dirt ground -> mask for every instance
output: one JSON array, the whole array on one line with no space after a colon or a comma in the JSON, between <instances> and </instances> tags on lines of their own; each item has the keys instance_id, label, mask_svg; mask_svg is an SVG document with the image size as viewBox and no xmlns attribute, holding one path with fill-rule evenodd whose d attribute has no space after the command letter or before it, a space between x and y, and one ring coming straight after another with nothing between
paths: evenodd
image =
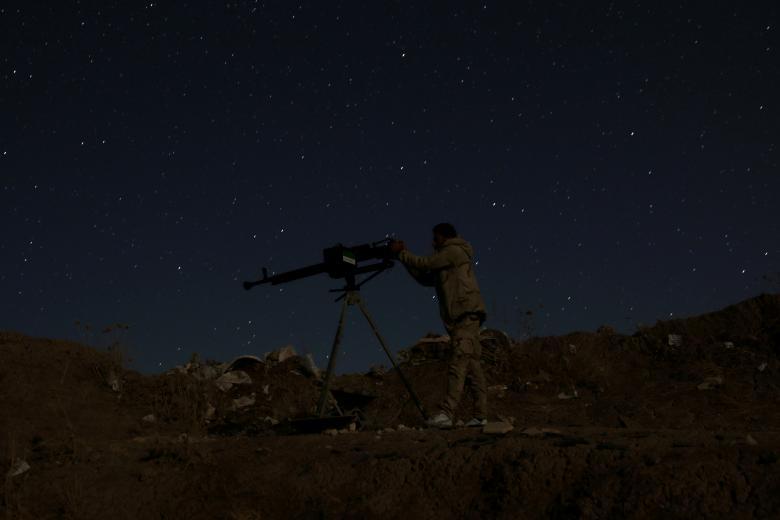
<instances>
[{"instance_id":1,"label":"dirt ground","mask_svg":"<svg viewBox=\"0 0 780 520\"><path fill-rule=\"evenodd\" d=\"M147 376L123 369L115 353L65 341L35 338L8 331L0 333L0 450L4 479L0 500L0 518L406 518L779 518L780 506L780 295L765 294L710 314L658 323L625 337L604 326L599 331L508 342L485 360L491 420L512 424L513 430L499 435L462 427L447 430L425 429L420 415L394 370L338 376L333 385L341 409L356 414L355 431L295 434L296 419L313 415L322 380L310 373L302 357L245 364L245 382L218 386L225 365L194 362L170 373ZM436 349L408 359L403 367L428 411L434 411L445 390L446 361ZM468 393L456 418L468 420L473 402Z\"/></svg>"}]
</instances>

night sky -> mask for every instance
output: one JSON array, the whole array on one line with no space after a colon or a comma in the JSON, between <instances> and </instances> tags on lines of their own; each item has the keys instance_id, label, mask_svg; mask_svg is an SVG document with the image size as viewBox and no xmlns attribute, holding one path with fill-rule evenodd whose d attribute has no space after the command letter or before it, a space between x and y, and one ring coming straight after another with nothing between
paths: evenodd
<instances>
[{"instance_id":1,"label":"night sky","mask_svg":"<svg viewBox=\"0 0 780 520\"><path fill-rule=\"evenodd\" d=\"M502 2L420 2L234 2L2 2L0 20L0 327L40 336L82 339L76 320L100 327L119 321L131 325L126 340L135 368L150 373L187 361L191 353L224 361L243 353L261 354L288 343L325 365L340 309L327 290L341 285L325 276L244 292L239 282L259 277L263 265L278 273L321 261L321 249L336 243L358 244L396 235L418 254L431 252L431 226L450 220L477 251L477 273L490 314L486 326L504 329L514 336L559 334L609 325L629 334L641 323L707 312L778 287L780 248L778 145L780 140L780 29L777 2ZM365 300L394 350L408 345L427 332L443 332L432 290L418 286L399 265L364 287ZM351 311L339 370L360 371L386 360L356 308Z\"/></svg>"}]
</instances>

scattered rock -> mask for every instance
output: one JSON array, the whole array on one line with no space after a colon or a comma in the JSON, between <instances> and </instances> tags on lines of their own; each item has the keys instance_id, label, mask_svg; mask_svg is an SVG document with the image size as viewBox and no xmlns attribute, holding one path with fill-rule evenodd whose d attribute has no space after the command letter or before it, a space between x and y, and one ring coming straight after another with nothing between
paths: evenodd
<instances>
[{"instance_id":1,"label":"scattered rock","mask_svg":"<svg viewBox=\"0 0 780 520\"><path fill-rule=\"evenodd\" d=\"M297 355L295 348L291 345L290 344L266 354L265 359L266 362L275 363L280 363L288 359Z\"/></svg>"},{"instance_id":2,"label":"scattered rock","mask_svg":"<svg viewBox=\"0 0 780 520\"><path fill-rule=\"evenodd\" d=\"M252 384L252 380L248 374L241 370L235 370L224 373L223 375L216 379L215 384L221 390L226 392L234 385Z\"/></svg>"},{"instance_id":3,"label":"scattered rock","mask_svg":"<svg viewBox=\"0 0 780 520\"><path fill-rule=\"evenodd\" d=\"M601 325L596 331L597 334L606 335L610 336L615 335L615 329L612 327L608 325Z\"/></svg>"},{"instance_id":4,"label":"scattered rock","mask_svg":"<svg viewBox=\"0 0 780 520\"><path fill-rule=\"evenodd\" d=\"M357 430L357 424L353 422L349 424L348 429L351 432L356 432Z\"/></svg>"},{"instance_id":5,"label":"scattered rock","mask_svg":"<svg viewBox=\"0 0 780 520\"><path fill-rule=\"evenodd\" d=\"M26 472L31 469L30 465L24 460L20 459L16 459L12 465L11 468L7 473L7 477L12 477L20 475Z\"/></svg>"},{"instance_id":6,"label":"scattered rock","mask_svg":"<svg viewBox=\"0 0 780 520\"><path fill-rule=\"evenodd\" d=\"M482 432L486 434L495 434L500 435L505 434L513 430L515 428L507 422L488 422L483 428Z\"/></svg>"},{"instance_id":7,"label":"scattered rock","mask_svg":"<svg viewBox=\"0 0 780 520\"><path fill-rule=\"evenodd\" d=\"M241 355L233 360L223 371L228 372L242 370L249 370L256 369L260 365L264 365L264 361L259 357L252 355Z\"/></svg>"},{"instance_id":8,"label":"scattered rock","mask_svg":"<svg viewBox=\"0 0 780 520\"><path fill-rule=\"evenodd\" d=\"M216 408L210 403L209 404L208 402L207 407L205 414L205 418L206 420L210 420L214 417L216 412Z\"/></svg>"},{"instance_id":9,"label":"scattered rock","mask_svg":"<svg viewBox=\"0 0 780 520\"><path fill-rule=\"evenodd\" d=\"M337 429L329 428L331 429L327 429L322 432L323 435L336 436L337 436L339 432L338 431Z\"/></svg>"},{"instance_id":10,"label":"scattered rock","mask_svg":"<svg viewBox=\"0 0 780 520\"><path fill-rule=\"evenodd\" d=\"M758 445L758 442L749 434L747 434L745 439L747 443L747 444L755 446L756 445Z\"/></svg>"},{"instance_id":11,"label":"scattered rock","mask_svg":"<svg viewBox=\"0 0 780 520\"><path fill-rule=\"evenodd\" d=\"M723 343L723 346L727 349L733 349L734 347L734 343L729 341L727 341Z\"/></svg>"},{"instance_id":12,"label":"scattered rock","mask_svg":"<svg viewBox=\"0 0 780 520\"><path fill-rule=\"evenodd\" d=\"M253 393L248 396L243 396L233 400L233 408L236 409L244 408L255 404L255 394Z\"/></svg>"},{"instance_id":13,"label":"scattered rock","mask_svg":"<svg viewBox=\"0 0 780 520\"><path fill-rule=\"evenodd\" d=\"M573 344L569 344L568 346L570 354L576 354L577 350L577 346Z\"/></svg>"},{"instance_id":14,"label":"scattered rock","mask_svg":"<svg viewBox=\"0 0 780 520\"><path fill-rule=\"evenodd\" d=\"M317 367L312 355L308 353L305 357L301 358L301 367L306 374L307 375L319 379L321 375L321 370Z\"/></svg>"},{"instance_id":15,"label":"scattered rock","mask_svg":"<svg viewBox=\"0 0 780 520\"><path fill-rule=\"evenodd\" d=\"M701 383L696 387L700 390L708 390L716 388L723 384L723 378L719 376L712 377L708 377Z\"/></svg>"},{"instance_id":16,"label":"scattered rock","mask_svg":"<svg viewBox=\"0 0 780 520\"><path fill-rule=\"evenodd\" d=\"M539 437L544 436L544 432L541 430L533 427L529 427L521 431L522 434L527 436L534 437Z\"/></svg>"},{"instance_id":17,"label":"scattered rock","mask_svg":"<svg viewBox=\"0 0 780 520\"><path fill-rule=\"evenodd\" d=\"M142 418L142 421L149 423L154 423L156 422L156 418L154 414L148 414Z\"/></svg>"},{"instance_id":18,"label":"scattered rock","mask_svg":"<svg viewBox=\"0 0 780 520\"><path fill-rule=\"evenodd\" d=\"M574 399L579 397L576 389L572 389L572 393L560 392L557 397L562 400Z\"/></svg>"},{"instance_id":19,"label":"scattered rock","mask_svg":"<svg viewBox=\"0 0 780 520\"><path fill-rule=\"evenodd\" d=\"M108 375L106 379L107 384L109 385L114 392L119 392L121 389L121 382L115 371L111 370Z\"/></svg>"},{"instance_id":20,"label":"scattered rock","mask_svg":"<svg viewBox=\"0 0 780 520\"><path fill-rule=\"evenodd\" d=\"M376 378L380 378L384 376L386 372L386 368L382 365L372 365L369 369L367 375Z\"/></svg>"},{"instance_id":21,"label":"scattered rock","mask_svg":"<svg viewBox=\"0 0 780 520\"><path fill-rule=\"evenodd\" d=\"M758 370L759 372L763 372L767 367L768 366L766 362L764 362L758 366Z\"/></svg>"},{"instance_id":22,"label":"scattered rock","mask_svg":"<svg viewBox=\"0 0 780 520\"><path fill-rule=\"evenodd\" d=\"M279 421L273 417L267 416L264 419L264 421L268 423L272 426L275 426L279 424Z\"/></svg>"}]
</instances>

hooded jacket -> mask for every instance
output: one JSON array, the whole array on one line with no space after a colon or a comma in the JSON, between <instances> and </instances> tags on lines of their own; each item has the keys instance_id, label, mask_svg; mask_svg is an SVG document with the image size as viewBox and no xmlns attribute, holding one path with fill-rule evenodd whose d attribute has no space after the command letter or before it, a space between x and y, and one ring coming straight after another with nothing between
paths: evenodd
<instances>
[{"instance_id":1,"label":"hooded jacket","mask_svg":"<svg viewBox=\"0 0 780 520\"><path fill-rule=\"evenodd\" d=\"M431 256L417 256L406 250L401 251L398 257L412 277L422 285L435 287L439 304L440 315L445 324L454 324L468 314L477 315L483 322L486 316L486 308L480 292L473 268L473 247L460 237L447 239Z\"/></svg>"}]
</instances>

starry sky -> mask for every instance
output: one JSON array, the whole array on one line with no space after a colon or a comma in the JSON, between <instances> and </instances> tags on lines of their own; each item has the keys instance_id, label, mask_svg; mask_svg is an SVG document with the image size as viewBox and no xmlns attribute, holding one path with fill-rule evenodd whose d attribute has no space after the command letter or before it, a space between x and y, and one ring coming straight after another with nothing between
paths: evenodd
<instances>
[{"instance_id":1,"label":"starry sky","mask_svg":"<svg viewBox=\"0 0 780 520\"><path fill-rule=\"evenodd\" d=\"M340 310L329 290L341 284L324 276L244 292L239 282L259 277L263 265L277 273L321 261L321 249L337 243L360 244L392 235L403 238L414 253L430 253L432 225L449 220L476 249L477 273L490 315L486 325L517 336L558 334L608 325L632 333L637 325L714 310L762 292L777 292L780 250L778 145L780 138L780 22L777 2L265 2L233 0L226 2L2 2L0 16L0 327L40 336L103 341L99 329L116 321L131 326L123 338L135 369L153 373L187 361L191 353L224 361L243 353L261 354L289 343L325 365ZM363 298L395 351L428 332L443 332L432 290L417 286L399 264L364 287ZM339 371L360 371L387 360L355 308L347 324ZM99 328L86 334L76 320Z\"/></svg>"}]
</instances>

